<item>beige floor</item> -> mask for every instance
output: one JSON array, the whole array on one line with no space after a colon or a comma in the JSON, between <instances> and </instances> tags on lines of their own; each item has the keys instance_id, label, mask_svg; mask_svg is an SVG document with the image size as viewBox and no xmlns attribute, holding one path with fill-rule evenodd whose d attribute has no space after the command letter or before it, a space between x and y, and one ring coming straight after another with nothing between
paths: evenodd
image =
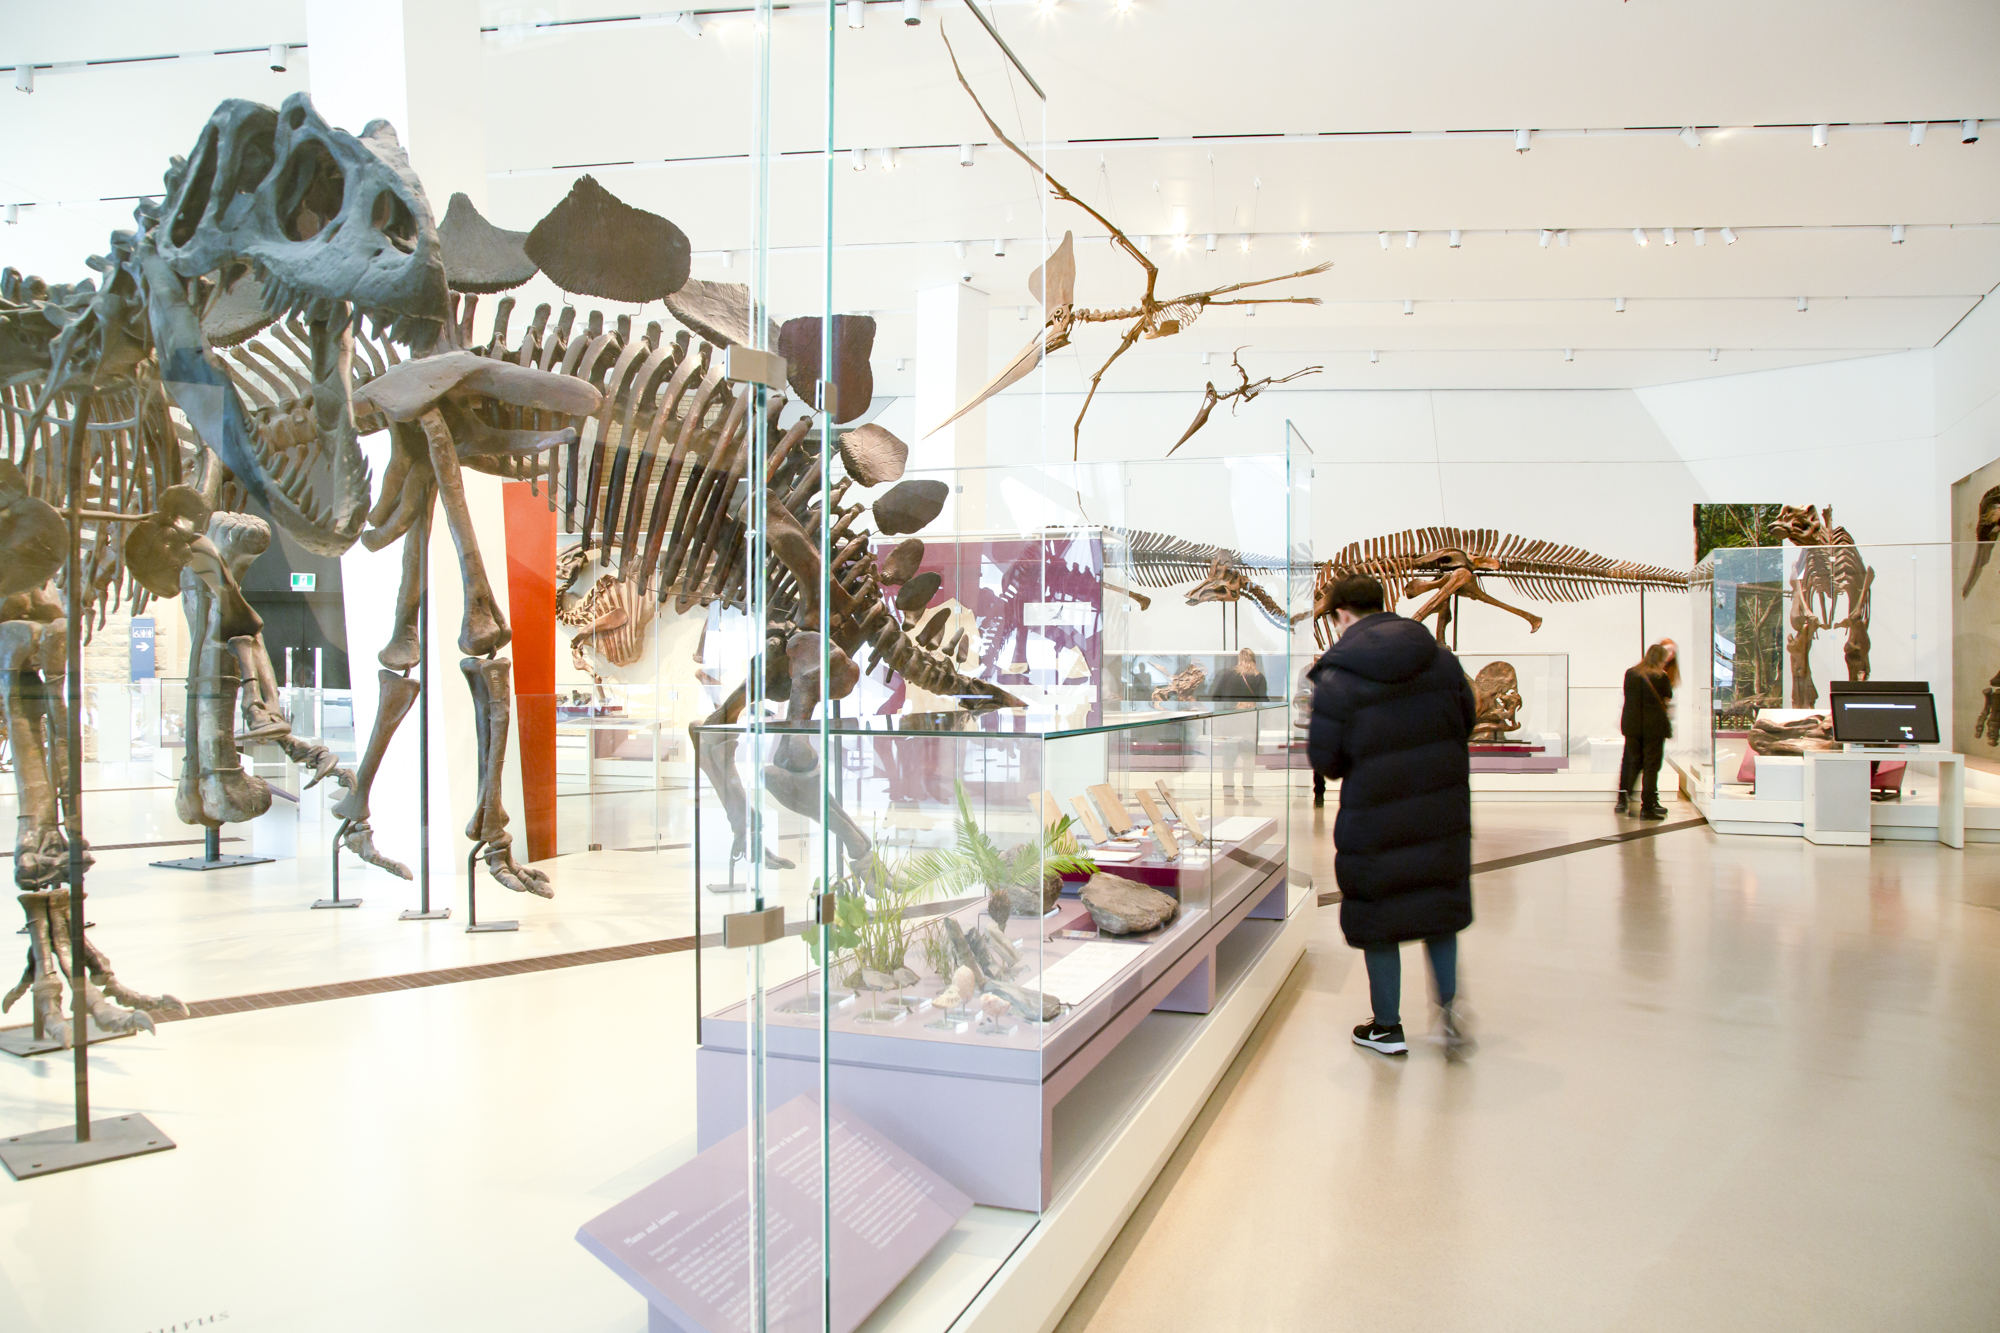
<instances>
[{"instance_id":1,"label":"beige floor","mask_svg":"<svg viewBox=\"0 0 2000 1333\"><path fill-rule=\"evenodd\" d=\"M1368 1016L1365 976L1330 912L1293 981L1061 1325L1061 1333L1143 1330L1993 1329L2000 1314L2000 912L2000 847L1876 843L1872 849L1814 848L1793 839L1719 838L1702 827L1479 876L1476 922L1461 942L1466 987L1484 1043L1471 1062L1449 1066L1433 1043L1396 1062L1352 1047L1347 1029ZM1610 831L1607 811L1480 806L1480 859ZM1415 950L1406 951L1405 1006L1415 1034L1427 1016Z\"/></svg>"}]
</instances>

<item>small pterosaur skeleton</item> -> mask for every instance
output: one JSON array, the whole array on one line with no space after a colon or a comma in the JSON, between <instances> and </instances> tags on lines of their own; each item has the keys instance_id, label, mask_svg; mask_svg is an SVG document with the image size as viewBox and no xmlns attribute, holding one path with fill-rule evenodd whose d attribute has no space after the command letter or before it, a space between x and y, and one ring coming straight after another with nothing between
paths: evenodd
<instances>
[{"instance_id":1,"label":"small pterosaur skeleton","mask_svg":"<svg viewBox=\"0 0 2000 1333\"><path fill-rule=\"evenodd\" d=\"M1169 457L1183 444L1206 425L1215 407L1222 401L1231 400L1232 415L1241 404L1250 402L1265 389L1273 385L1286 383L1323 370L1321 366L1303 368L1281 377L1267 377L1252 382L1238 358L1243 347L1238 347L1232 353L1231 362L1242 381L1239 387L1219 393L1212 381L1206 385L1203 403L1187 430L1167 453Z\"/></svg>"},{"instance_id":2,"label":"small pterosaur skeleton","mask_svg":"<svg viewBox=\"0 0 2000 1333\"><path fill-rule=\"evenodd\" d=\"M1105 228L1112 244L1126 253L1145 271L1145 289L1136 305L1110 309L1078 308L1074 303L1075 274L1074 235L1068 231L1051 257L1028 277L1029 290L1045 307L1045 325L1033 339L969 401L925 433L934 434L1032 372L1047 355L1069 345L1076 324L1128 322L1117 347L1091 377L1091 386L1073 427L1073 458L1080 457L1080 427L1107 370L1142 338L1162 338L1184 331L1210 306L1253 306L1259 304L1321 304L1320 298L1308 296L1233 298L1230 294L1261 285L1316 275L1332 267L1330 262L1275 277L1246 281L1166 299L1156 296L1159 270L1129 236L1057 180L1003 132L973 90L946 38L945 43L958 79L998 141L1042 177L1054 198L1076 205Z\"/></svg>"}]
</instances>

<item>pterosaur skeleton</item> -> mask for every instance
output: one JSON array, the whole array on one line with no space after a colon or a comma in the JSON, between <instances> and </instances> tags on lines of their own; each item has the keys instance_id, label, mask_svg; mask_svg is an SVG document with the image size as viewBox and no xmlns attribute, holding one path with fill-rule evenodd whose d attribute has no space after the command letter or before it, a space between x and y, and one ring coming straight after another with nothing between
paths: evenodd
<instances>
[{"instance_id":1,"label":"pterosaur skeleton","mask_svg":"<svg viewBox=\"0 0 2000 1333\"><path fill-rule=\"evenodd\" d=\"M1232 352L1231 362L1242 382L1235 389L1219 392L1212 380L1206 385L1203 402L1192 422L1183 435L1167 453L1169 457L1206 425L1215 407L1223 401L1230 401L1232 414L1243 404L1251 401L1267 388L1277 384L1283 384L1323 370L1321 366L1306 367L1281 377L1266 377L1252 382L1239 360L1242 346Z\"/></svg>"},{"instance_id":2,"label":"pterosaur skeleton","mask_svg":"<svg viewBox=\"0 0 2000 1333\"><path fill-rule=\"evenodd\" d=\"M1036 172L1056 199L1076 205L1106 229L1111 245L1125 252L1145 273L1145 286L1136 305L1106 309L1085 308L1074 305L1075 271L1074 234L1068 231L1050 258L1030 275L1027 286L1046 311L1044 328L970 400L925 433L934 434L1032 372L1047 355L1069 345L1076 325L1092 323L1126 323L1118 346L1091 377L1090 389L1073 425L1073 458L1080 457L1080 428L1107 371L1142 338L1157 339L1185 331L1207 308L1275 304L1320 304L1320 298L1308 296L1236 298L1232 294L1258 286L1316 275L1332 267L1330 262L1275 277L1240 282L1162 300L1157 294L1159 270L1128 235L1063 185L1002 131L971 87L945 37L955 75L998 141Z\"/></svg>"}]
</instances>

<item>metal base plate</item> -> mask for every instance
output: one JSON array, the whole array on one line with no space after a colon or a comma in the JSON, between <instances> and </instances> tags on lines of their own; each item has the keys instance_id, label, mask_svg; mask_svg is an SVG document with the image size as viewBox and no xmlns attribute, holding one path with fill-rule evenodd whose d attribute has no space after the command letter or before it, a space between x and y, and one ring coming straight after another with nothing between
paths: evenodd
<instances>
[{"instance_id":1,"label":"metal base plate","mask_svg":"<svg viewBox=\"0 0 2000 1333\"><path fill-rule=\"evenodd\" d=\"M480 933L514 931L518 930L519 924L517 920L479 922L467 927L467 933Z\"/></svg>"},{"instance_id":2,"label":"metal base plate","mask_svg":"<svg viewBox=\"0 0 2000 1333\"><path fill-rule=\"evenodd\" d=\"M149 864L156 867L196 871L205 871L273 862L274 858L242 855L223 855L212 861L199 857L194 857L157 861Z\"/></svg>"},{"instance_id":3,"label":"metal base plate","mask_svg":"<svg viewBox=\"0 0 2000 1333\"><path fill-rule=\"evenodd\" d=\"M452 911L447 908L426 912L411 910L407 910L400 913L398 919L404 921L448 920Z\"/></svg>"},{"instance_id":4,"label":"metal base plate","mask_svg":"<svg viewBox=\"0 0 2000 1333\"><path fill-rule=\"evenodd\" d=\"M47 1037L35 1039L31 1025L0 1031L0 1051L22 1058L62 1051L68 1048ZM131 1032L105 1032L93 1020L87 1019L88 1034L87 1041L92 1044L134 1036Z\"/></svg>"},{"instance_id":5,"label":"metal base plate","mask_svg":"<svg viewBox=\"0 0 2000 1333\"><path fill-rule=\"evenodd\" d=\"M343 898L339 899L327 898L313 901L312 906L313 910L355 908L361 906L362 900L358 898Z\"/></svg>"},{"instance_id":6,"label":"metal base plate","mask_svg":"<svg viewBox=\"0 0 2000 1333\"><path fill-rule=\"evenodd\" d=\"M74 1125L0 1139L0 1159L15 1179L21 1180L113 1160L169 1150L178 1146L143 1114L132 1114L91 1121L89 1142L76 1142Z\"/></svg>"}]
</instances>

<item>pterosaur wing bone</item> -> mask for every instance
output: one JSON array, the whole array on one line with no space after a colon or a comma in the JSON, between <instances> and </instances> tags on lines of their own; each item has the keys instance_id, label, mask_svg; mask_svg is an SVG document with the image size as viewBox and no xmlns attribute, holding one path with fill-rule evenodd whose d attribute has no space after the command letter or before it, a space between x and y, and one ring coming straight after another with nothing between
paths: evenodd
<instances>
[{"instance_id":1,"label":"pterosaur wing bone","mask_svg":"<svg viewBox=\"0 0 2000 1333\"><path fill-rule=\"evenodd\" d=\"M926 438L966 415L992 397L1025 377L1039 366L1045 355L1069 345L1068 328L1065 324L1042 329L1021 352L969 401L924 434Z\"/></svg>"}]
</instances>

